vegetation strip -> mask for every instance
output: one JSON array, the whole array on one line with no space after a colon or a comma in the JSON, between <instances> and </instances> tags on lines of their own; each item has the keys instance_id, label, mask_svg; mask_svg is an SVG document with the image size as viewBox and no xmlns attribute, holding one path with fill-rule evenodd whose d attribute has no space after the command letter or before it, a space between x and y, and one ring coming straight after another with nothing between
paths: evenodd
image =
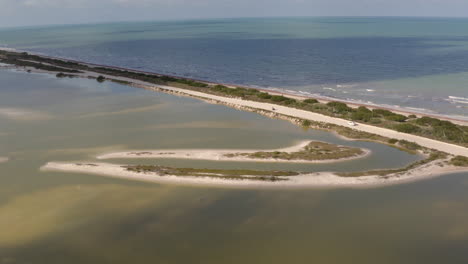
<instances>
[{"instance_id":1,"label":"vegetation strip","mask_svg":"<svg viewBox=\"0 0 468 264\"><path fill-rule=\"evenodd\" d=\"M264 159L287 160L305 160L309 161L322 160L336 160L349 158L359 156L364 154L363 150L359 148L354 148L350 147L331 144L323 142L315 142L311 142L302 149L298 151L294 152L290 152L278 151L268 152L262 151L250 153L239 153L225 154L225 156L230 157L237 157L241 156L253 159Z\"/></svg>"},{"instance_id":2,"label":"vegetation strip","mask_svg":"<svg viewBox=\"0 0 468 264\"><path fill-rule=\"evenodd\" d=\"M180 168L176 168L160 166L146 165L131 165L122 167L131 172L144 173L155 173L160 176L168 176L166 175L184 177L205 177L235 180L256 180L276 182L277 181L285 181L288 179L282 177L298 176L301 173L288 171L268 171L246 170L233 170L211 169Z\"/></svg>"}]
</instances>

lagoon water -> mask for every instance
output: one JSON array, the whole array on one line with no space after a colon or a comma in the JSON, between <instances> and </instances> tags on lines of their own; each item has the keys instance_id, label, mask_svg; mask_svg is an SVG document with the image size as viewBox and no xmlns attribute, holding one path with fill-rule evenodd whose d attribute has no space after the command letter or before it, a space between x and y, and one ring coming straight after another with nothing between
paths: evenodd
<instances>
[{"instance_id":1,"label":"lagoon water","mask_svg":"<svg viewBox=\"0 0 468 264\"><path fill-rule=\"evenodd\" d=\"M0 263L316 263L426 263L468 263L468 185L467 174L451 175L405 185L367 189L244 190L151 184L74 173L40 172L39 167L50 161L95 161L95 155L111 151L133 149L179 148L271 148L288 146L299 140L310 139L370 148L374 153L365 159L332 164L287 165L171 160L111 160L117 163L162 164L181 167L276 169L292 169L306 171L331 170L349 171L376 168L391 168L403 166L420 158L380 144L344 141L329 133L312 130L306 131L289 123L196 100L137 89L107 82L100 84L93 80L75 79L57 79L52 76L0 70L0 156L10 156L10 161L0 164Z\"/></svg>"},{"instance_id":2,"label":"lagoon water","mask_svg":"<svg viewBox=\"0 0 468 264\"><path fill-rule=\"evenodd\" d=\"M49 27L4 29L0 30L0 46L15 48L51 55L98 63L220 82L283 89L310 94L388 105L394 107L401 106L420 111L429 111L466 118L468 110L468 18L367 18L318 18L282 18L203 20L159 22L119 23L91 25L53 26Z\"/></svg>"}]
</instances>

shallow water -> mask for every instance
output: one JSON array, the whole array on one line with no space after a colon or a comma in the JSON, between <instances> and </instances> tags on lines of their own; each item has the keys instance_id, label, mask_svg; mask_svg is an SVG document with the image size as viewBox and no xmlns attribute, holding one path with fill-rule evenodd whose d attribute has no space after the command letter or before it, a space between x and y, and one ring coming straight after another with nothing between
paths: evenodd
<instances>
[{"instance_id":1,"label":"shallow water","mask_svg":"<svg viewBox=\"0 0 468 264\"><path fill-rule=\"evenodd\" d=\"M285 121L273 120L261 116L191 99L137 89L107 82L100 84L92 80L74 79L57 79L53 76L0 71L0 112L6 108L29 114L30 118L0 115L0 156L9 156L12 160L0 165L0 263L194 263L346 263L350 261L362 263L465 263L468 259L468 215L467 174L452 175L415 183L376 189L234 190L221 188L187 187L143 183L74 173L39 172L38 168L49 161L93 161L96 155L114 150L172 148L272 148L288 146L299 140L312 139L373 149L373 155L365 159L334 164L267 164L171 160L111 160L115 162L158 164L185 167L276 169L295 169L305 171L332 170L346 171L387 167L399 167L419 158L380 144L344 141L326 132L312 130L306 131Z\"/></svg>"}]
</instances>

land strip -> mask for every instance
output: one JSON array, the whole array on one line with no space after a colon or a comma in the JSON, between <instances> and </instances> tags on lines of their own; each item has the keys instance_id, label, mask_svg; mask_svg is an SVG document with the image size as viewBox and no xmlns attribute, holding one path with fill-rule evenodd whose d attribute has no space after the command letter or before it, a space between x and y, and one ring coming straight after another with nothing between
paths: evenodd
<instances>
[{"instance_id":1,"label":"land strip","mask_svg":"<svg viewBox=\"0 0 468 264\"><path fill-rule=\"evenodd\" d=\"M139 73L135 71L124 70L113 67L101 67L88 64L3 50L0 54L0 62L17 65L26 69L36 68L42 71L58 71L63 68L69 69L67 74L61 74L70 77L76 76L80 77L95 78L100 82L107 79L151 90L155 90L204 99L216 103L220 103L245 110L269 112L273 117L281 116L311 121L325 124L343 127L349 127L349 120L354 120L359 124L351 129L395 140L413 142L427 148L445 152L454 155L468 156L468 127L454 124L448 121L444 121L430 117L413 117L409 120L404 116L381 109L377 111L364 108L353 109L340 102L330 102L326 104L317 103L312 98L301 102L282 96L273 96L254 89L236 88L188 79L155 74Z\"/></svg>"}]
</instances>

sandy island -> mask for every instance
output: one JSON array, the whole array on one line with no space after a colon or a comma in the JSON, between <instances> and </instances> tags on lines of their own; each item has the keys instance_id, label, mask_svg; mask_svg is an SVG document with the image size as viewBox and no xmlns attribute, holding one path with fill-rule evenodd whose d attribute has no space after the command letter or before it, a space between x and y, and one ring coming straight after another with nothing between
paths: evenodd
<instances>
[{"instance_id":1,"label":"sandy island","mask_svg":"<svg viewBox=\"0 0 468 264\"><path fill-rule=\"evenodd\" d=\"M250 162L268 162L291 163L331 163L351 160L363 158L369 155L371 151L367 149L360 149L362 154L344 158L333 159L313 160L298 159L292 160L269 158L252 158L244 156L228 156L231 155L241 153L255 153L260 151L265 152L282 152L291 153L301 151L309 144L316 141L303 141L294 146L280 149L266 150L227 150L205 149L197 149L153 150L130 151L104 154L97 157L99 159L131 158L166 158L179 159L202 160L225 161ZM335 146L343 147L340 144Z\"/></svg>"},{"instance_id":2,"label":"sandy island","mask_svg":"<svg viewBox=\"0 0 468 264\"><path fill-rule=\"evenodd\" d=\"M46 171L56 171L82 173L117 178L149 182L160 183L165 183L185 185L195 185L225 187L240 188L302 188L347 187L360 188L384 186L409 182L439 176L445 174L461 172L468 172L468 167L457 167L446 164L444 161L437 160L418 167L414 169L401 173L390 174L385 176L378 176L342 177L330 172L307 173L296 176L282 176L283 181L273 182L254 179L250 180L236 180L207 177L198 177L166 175L160 175L156 173L146 172L145 173L129 171L122 165L103 163L69 163L49 162L40 169Z\"/></svg>"}]
</instances>

